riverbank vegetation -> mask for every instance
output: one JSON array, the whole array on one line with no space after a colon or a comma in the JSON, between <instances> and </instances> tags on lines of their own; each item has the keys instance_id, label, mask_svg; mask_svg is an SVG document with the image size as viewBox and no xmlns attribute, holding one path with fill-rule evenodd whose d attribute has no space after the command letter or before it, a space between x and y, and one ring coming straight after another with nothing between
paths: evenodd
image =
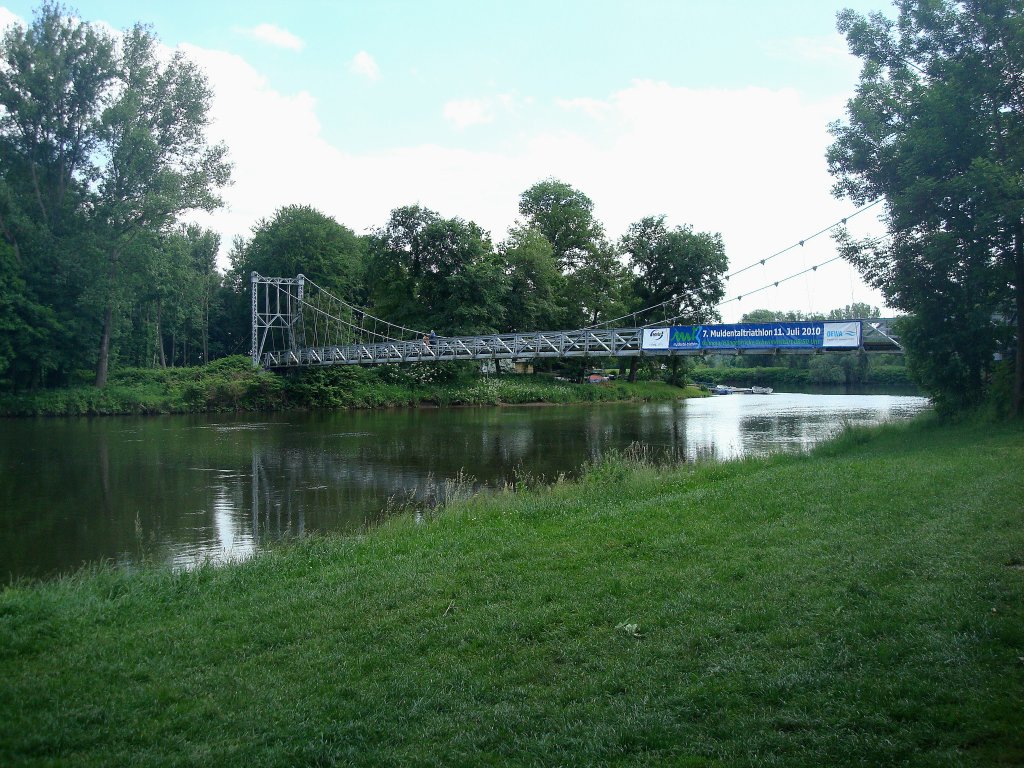
<instances>
[{"instance_id":1,"label":"riverbank vegetation","mask_svg":"<svg viewBox=\"0 0 1024 768\"><path fill-rule=\"evenodd\" d=\"M774 359L775 365L757 366L750 359L737 358L711 366L698 365L687 372L694 381L745 387L754 386L767 386L779 391L796 392L809 391L816 387L838 387L881 393L920 393L905 365L879 363L877 358L866 361L855 356L830 355L826 354L802 359L802 365L781 365L782 360Z\"/></svg>"},{"instance_id":2,"label":"riverbank vegetation","mask_svg":"<svg viewBox=\"0 0 1024 768\"><path fill-rule=\"evenodd\" d=\"M1021 591L1024 436L1018 426L917 424L853 430L809 455L669 468L638 455L613 457L591 467L580 482L460 501L418 523L409 516L352 538L316 538L272 550L251 561L178 573L157 569L131 573L101 568L45 584L8 586L0 595L0 759L4 765L378 764L871 765L1005 765L1023 760L1024 604Z\"/></svg>"},{"instance_id":3,"label":"riverbank vegetation","mask_svg":"<svg viewBox=\"0 0 1024 768\"><path fill-rule=\"evenodd\" d=\"M669 400L703 395L697 388L675 386L659 381L608 381L595 385L556 380L553 376L481 375L475 366L462 363L405 366L339 367L303 370L285 377L254 368L248 357L236 356L189 368L115 369L106 387L98 388L88 385L15 394L0 394L0 416L45 416L120 415L285 410L299 409L501 405L507 404Z\"/></svg>"}]
</instances>

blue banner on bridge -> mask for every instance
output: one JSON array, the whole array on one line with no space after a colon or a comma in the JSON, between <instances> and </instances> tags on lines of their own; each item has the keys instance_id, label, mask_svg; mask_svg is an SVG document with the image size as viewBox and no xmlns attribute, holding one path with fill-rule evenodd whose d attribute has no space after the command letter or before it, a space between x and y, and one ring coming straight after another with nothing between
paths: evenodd
<instances>
[{"instance_id":1,"label":"blue banner on bridge","mask_svg":"<svg viewBox=\"0 0 1024 768\"><path fill-rule=\"evenodd\" d=\"M855 348L859 346L861 326L858 321L848 322L788 322L685 326L644 329L643 348L650 351L701 350L725 350Z\"/></svg>"}]
</instances>

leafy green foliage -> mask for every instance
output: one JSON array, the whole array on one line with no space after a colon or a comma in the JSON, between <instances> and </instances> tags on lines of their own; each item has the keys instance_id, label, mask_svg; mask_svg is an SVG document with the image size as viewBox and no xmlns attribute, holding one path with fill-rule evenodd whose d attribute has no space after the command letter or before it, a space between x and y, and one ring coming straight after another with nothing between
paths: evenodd
<instances>
[{"instance_id":1,"label":"leafy green foliage","mask_svg":"<svg viewBox=\"0 0 1024 768\"><path fill-rule=\"evenodd\" d=\"M247 241L237 244L231 256L232 270L243 286L247 287L252 270L267 276L294 277L299 274L304 275L339 298L357 304L364 302L365 240L329 216L310 206L290 205L278 209L270 220L262 219L253 227L252 235Z\"/></svg>"},{"instance_id":2,"label":"leafy green foliage","mask_svg":"<svg viewBox=\"0 0 1024 768\"><path fill-rule=\"evenodd\" d=\"M578 327L595 324L625 313L629 298L628 273L621 263L617 250L606 240L603 226L593 217L593 204L589 197L564 182L550 178L535 184L521 194L519 208L527 226L541 234L550 244L554 258L563 275L556 300L564 327Z\"/></svg>"},{"instance_id":3,"label":"leafy green foliage","mask_svg":"<svg viewBox=\"0 0 1024 768\"><path fill-rule=\"evenodd\" d=\"M240 355L222 358L204 366L183 368L123 368L113 371L109 385L100 389L84 385L26 393L0 395L0 416L55 416L178 413L298 409L517 404L539 402L559 403L634 400L669 400L697 393L657 384L589 386L529 376L482 377L477 366L468 362L375 367L339 366L304 369L287 378L254 368L249 357Z\"/></svg>"},{"instance_id":4,"label":"leafy green foliage","mask_svg":"<svg viewBox=\"0 0 1024 768\"><path fill-rule=\"evenodd\" d=\"M860 268L867 281L883 291L889 304L915 314L906 337L914 373L925 387L946 410L975 406L984 398L996 351L1007 347L1006 319L1016 316L1016 377L1014 410L1020 414L1024 405L1024 114L1020 108L1019 72L1024 71L1024 6L1021 1L956 3L949 0L905 0L895 22L877 14L867 18L848 10L839 15L839 29L863 64L857 95L848 103L847 122L831 126L836 140L827 154L831 172L836 178L835 193L862 202L883 196L887 202L889 238L883 241L842 240L845 255Z\"/></svg>"},{"instance_id":5,"label":"leafy green foliage","mask_svg":"<svg viewBox=\"0 0 1024 768\"><path fill-rule=\"evenodd\" d=\"M443 335L483 333L493 332L502 327L507 286L505 276L488 237L476 224L458 218L444 219L435 212L418 206L407 206L393 210L388 223L374 234L370 242L368 277L372 307L376 313L392 322L423 331L434 329Z\"/></svg>"},{"instance_id":6,"label":"leafy green foliage","mask_svg":"<svg viewBox=\"0 0 1024 768\"><path fill-rule=\"evenodd\" d=\"M91 159L97 147L103 97L116 76L113 41L105 33L70 18L59 5L44 3L29 27L15 25L7 29L0 44L0 236L12 249L17 278L3 280L4 303L20 307L32 330L9 337L16 350L6 368L0 368L0 380L14 388L65 383L74 369L91 364L96 359L83 351L85 334L92 332L88 346L92 354L97 314L91 307L90 287L94 284L97 254L82 213L95 172ZM5 266L4 273L10 277L12 268Z\"/></svg>"},{"instance_id":7,"label":"leafy green foliage","mask_svg":"<svg viewBox=\"0 0 1024 768\"><path fill-rule=\"evenodd\" d=\"M533 185L520 195L519 211L529 225L537 229L551 244L556 261L564 272L571 272L584 265L597 244L604 239L604 229L593 215L593 203L589 197L565 183L551 177Z\"/></svg>"},{"instance_id":8,"label":"leafy green foliage","mask_svg":"<svg viewBox=\"0 0 1024 768\"><path fill-rule=\"evenodd\" d=\"M21 306L43 309L46 316L25 339L25 347L47 350L53 357L39 365L0 369L0 379L16 387L68 382L73 371L92 364L97 366L97 384L105 383L110 362L117 359L119 342L125 341L128 360L158 346L145 340L135 296L159 273L160 251L180 214L193 209L211 210L221 204L215 190L227 183L230 171L223 145L208 145L205 135L211 93L201 72L180 53L162 61L154 35L139 24L117 39L102 27L78 21L63 6L44 2L29 26L12 26L0 44L0 235L13 248L21 279L0 284L5 294L18 294ZM131 332L121 335L126 319L133 318Z\"/></svg>"},{"instance_id":9,"label":"leafy green foliage","mask_svg":"<svg viewBox=\"0 0 1024 768\"><path fill-rule=\"evenodd\" d=\"M564 309L558 304L564 290L564 278L555 259L553 246L538 229L531 227L513 229L508 238L501 246L500 253L507 274L508 290L505 306L504 329L508 331L522 331L555 329L563 327Z\"/></svg>"},{"instance_id":10,"label":"leafy green foliage","mask_svg":"<svg viewBox=\"0 0 1024 768\"><path fill-rule=\"evenodd\" d=\"M665 317L680 319L684 323L706 323L719 319L716 306L724 295L724 275L729 265L720 234L696 233L688 226L668 230L664 215L647 217L631 225L622 239L621 246L635 274L633 290L641 308L665 303Z\"/></svg>"}]
</instances>

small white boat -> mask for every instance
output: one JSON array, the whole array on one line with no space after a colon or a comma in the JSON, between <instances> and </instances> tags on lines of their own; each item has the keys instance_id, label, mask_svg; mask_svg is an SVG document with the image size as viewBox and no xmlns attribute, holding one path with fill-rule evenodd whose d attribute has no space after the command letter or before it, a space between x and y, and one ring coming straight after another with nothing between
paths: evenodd
<instances>
[{"instance_id":1,"label":"small white boat","mask_svg":"<svg viewBox=\"0 0 1024 768\"><path fill-rule=\"evenodd\" d=\"M769 387L752 386L750 389L751 394L767 395L773 393L773 389Z\"/></svg>"}]
</instances>

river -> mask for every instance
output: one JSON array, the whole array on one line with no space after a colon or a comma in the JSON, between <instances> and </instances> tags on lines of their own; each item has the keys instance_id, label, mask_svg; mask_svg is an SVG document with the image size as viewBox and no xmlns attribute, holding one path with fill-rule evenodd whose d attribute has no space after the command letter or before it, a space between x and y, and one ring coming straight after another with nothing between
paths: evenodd
<instances>
[{"instance_id":1,"label":"river","mask_svg":"<svg viewBox=\"0 0 1024 768\"><path fill-rule=\"evenodd\" d=\"M926 399L908 396L775 394L769 396L733 395L669 403L437 409L305 413L16 420L3 421L0 440L0 578L45 578L104 560L130 568L149 561L187 568L202 561L247 557L269 542L314 532L356 532L398 508L436 503L453 484L494 487L526 477L548 479L577 474L586 462L639 442L655 455L726 458L805 449L834 434L844 423L865 424L908 418L929 406Z\"/></svg>"}]
</instances>

